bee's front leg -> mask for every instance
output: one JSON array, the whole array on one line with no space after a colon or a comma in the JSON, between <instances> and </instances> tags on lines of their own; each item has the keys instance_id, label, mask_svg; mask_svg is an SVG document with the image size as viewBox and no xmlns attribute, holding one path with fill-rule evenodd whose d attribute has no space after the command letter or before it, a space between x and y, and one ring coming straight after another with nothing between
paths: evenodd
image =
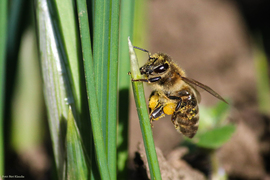
<instances>
[{"instance_id":1,"label":"bee's front leg","mask_svg":"<svg viewBox=\"0 0 270 180\"><path fill-rule=\"evenodd\" d=\"M132 79L132 81L138 81L152 83L158 81L162 78L160 77L153 77L155 78L143 79Z\"/></svg>"}]
</instances>

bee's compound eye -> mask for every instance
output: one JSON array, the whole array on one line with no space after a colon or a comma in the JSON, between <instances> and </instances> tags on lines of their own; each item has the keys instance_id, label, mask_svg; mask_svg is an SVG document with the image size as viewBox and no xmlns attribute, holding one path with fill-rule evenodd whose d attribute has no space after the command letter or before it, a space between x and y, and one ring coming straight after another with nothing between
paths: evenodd
<instances>
[{"instance_id":1,"label":"bee's compound eye","mask_svg":"<svg viewBox=\"0 0 270 180\"><path fill-rule=\"evenodd\" d=\"M154 69L154 72L157 73L162 73L166 71L168 69L169 65L166 63L162 65L161 65Z\"/></svg>"}]
</instances>

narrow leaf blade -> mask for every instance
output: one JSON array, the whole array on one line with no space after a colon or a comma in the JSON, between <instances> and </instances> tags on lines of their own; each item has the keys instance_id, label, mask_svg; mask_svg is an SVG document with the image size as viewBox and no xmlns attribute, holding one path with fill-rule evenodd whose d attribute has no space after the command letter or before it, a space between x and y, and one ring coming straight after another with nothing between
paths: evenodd
<instances>
[{"instance_id":1,"label":"narrow leaf blade","mask_svg":"<svg viewBox=\"0 0 270 180\"><path fill-rule=\"evenodd\" d=\"M89 179L89 173L87 163L87 157L84 153L84 149L80 135L74 118L70 107L67 123L67 134L66 139L67 159L67 178L71 180L76 179L86 180Z\"/></svg>"}]
</instances>

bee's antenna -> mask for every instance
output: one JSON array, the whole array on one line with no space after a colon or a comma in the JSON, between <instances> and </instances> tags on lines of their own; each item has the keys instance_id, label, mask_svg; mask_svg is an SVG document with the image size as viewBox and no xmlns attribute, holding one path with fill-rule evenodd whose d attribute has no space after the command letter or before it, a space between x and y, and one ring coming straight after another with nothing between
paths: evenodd
<instances>
[{"instance_id":1,"label":"bee's antenna","mask_svg":"<svg viewBox=\"0 0 270 180\"><path fill-rule=\"evenodd\" d=\"M147 50L134 46L133 47L135 48L148 53L149 59L151 58L150 55L151 57L151 53Z\"/></svg>"}]
</instances>

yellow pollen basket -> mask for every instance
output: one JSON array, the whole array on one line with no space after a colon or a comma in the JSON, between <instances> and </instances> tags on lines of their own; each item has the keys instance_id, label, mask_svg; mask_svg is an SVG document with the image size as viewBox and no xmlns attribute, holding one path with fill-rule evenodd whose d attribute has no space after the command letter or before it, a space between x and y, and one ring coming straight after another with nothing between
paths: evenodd
<instances>
[{"instance_id":1,"label":"yellow pollen basket","mask_svg":"<svg viewBox=\"0 0 270 180\"><path fill-rule=\"evenodd\" d=\"M159 96L155 95L151 97L149 101L149 107L152 111L158 104L159 98Z\"/></svg>"},{"instance_id":2,"label":"yellow pollen basket","mask_svg":"<svg viewBox=\"0 0 270 180\"><path fill-rule=\"evenodd\" d=\"M175 103L169 103L165 105L163 109L164 113L168 115L172 115L174 112L177 104Z\"/></svg>"}]
</instances>

